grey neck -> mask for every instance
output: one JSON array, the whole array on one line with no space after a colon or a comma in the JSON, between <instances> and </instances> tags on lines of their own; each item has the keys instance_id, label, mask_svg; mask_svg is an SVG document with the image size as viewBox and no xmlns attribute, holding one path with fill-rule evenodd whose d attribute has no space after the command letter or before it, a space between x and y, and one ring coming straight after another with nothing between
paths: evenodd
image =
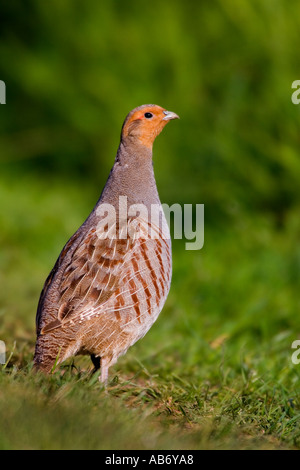
<instances>
[{"instance_id":1,"label":"grey neck","mask_svg":"<svg viewBox=\"0 0 300 470\"><path fill-rule=\"evenodd\" d=\"M118 202L119 196L127 196L129 205L136 204L143 204L148 207L152 204L156 204L160 203L154 173L152 159L152 150L127 138L126 140L121 140L118 150L114 165L111 171L105 187L100 198L99 203L109 203L114 205Z\"/></svg>"}]
</instances>

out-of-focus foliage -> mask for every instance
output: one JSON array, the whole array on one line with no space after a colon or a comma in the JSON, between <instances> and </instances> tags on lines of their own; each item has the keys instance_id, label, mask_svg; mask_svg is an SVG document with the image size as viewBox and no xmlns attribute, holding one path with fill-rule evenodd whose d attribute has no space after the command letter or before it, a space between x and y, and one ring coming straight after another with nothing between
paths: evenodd
<instances>
[{"instance_id":1,"label":"out-of-focus foliage","mask_svg":"<svg viewBox=\"0 0 300 470\"><path fill-rule=\"evenodd\" d=\"M105 0L97 1L52 0L51 4L37 0L11 1L1 3L0 54L0 78L7 84L7 105L1 107L0 122L1 170L15 173L33 171L43 176L50 172L71 179L77 176L101 187L113 162L122 122L128 111L140 104L153 102L175 111L181 116L181 121L171 125L155 145L155 166L162 200L166 202L202 202L206 204L206 222L248 210L258 210L274 214L278 223L283 224L288 210L299 207L300 199L299 118L300 108L291 103L291 83L299 77L299 52L297 47L300 27L300 4L296 1L271 0L244 2L239 0L184 2L180 0L143 2L136 0L126 2Z\"/></svg>"}]
</instances>

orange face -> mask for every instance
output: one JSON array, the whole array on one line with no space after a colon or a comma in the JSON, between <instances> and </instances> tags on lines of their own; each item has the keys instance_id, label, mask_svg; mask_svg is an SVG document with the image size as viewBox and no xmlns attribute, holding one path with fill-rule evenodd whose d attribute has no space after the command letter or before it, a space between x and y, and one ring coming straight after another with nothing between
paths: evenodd
<instances>
[{"instance_id":1,"label":"orange face","mask_svg":"<svg viewBox=\"0 0 300 470\"><path fill-rule=\"evenodd\" d=\"M127 117L124 123L122 131L122 138L130 137L138 139L145 147L151 148L155 139L166 125L169 120L180 118L175 113L168 111L161 107L156 105L143 105L133 110Z\"/></svg>"}]
</instances>

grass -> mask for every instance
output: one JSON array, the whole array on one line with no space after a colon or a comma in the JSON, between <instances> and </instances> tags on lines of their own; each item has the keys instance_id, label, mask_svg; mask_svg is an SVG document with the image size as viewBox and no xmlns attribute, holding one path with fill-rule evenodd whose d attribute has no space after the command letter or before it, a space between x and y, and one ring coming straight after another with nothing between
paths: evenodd
<instances>
[{"instance_id":1,"label":"grass","mask_svg":"<svg viewBox=\"0 0 300 470\"><path fill-rule=\"evenodd\" d=\"M1 176L0 195L3 209L0 218L0 240L2 248L0 255L1 282L0 305L0 339L6 341L8 362L0 369L0 449L298 449L300 445L300 397L299 390L300 366L291 362L291 343L299 337L299 269L300 251L296 248L300 225L296 211L288 214L284 228L277 228L271 218L244 215L241 210L229 216L226 225L205 227L205 245L200 252L184 251L184 242L175 240L173 257L174 267L172 288L163 312L148 334L128 351L111 370L108 389L104 392L96 374L92 375L89 358L79 357L69 361L48 378L32 372L32 361L35 339L34 324L36 307L42 285L63 244L84 219L97 197L95 188L75 182L37 179L27 174L23 176Z\"/></svg>"}]
</instances>

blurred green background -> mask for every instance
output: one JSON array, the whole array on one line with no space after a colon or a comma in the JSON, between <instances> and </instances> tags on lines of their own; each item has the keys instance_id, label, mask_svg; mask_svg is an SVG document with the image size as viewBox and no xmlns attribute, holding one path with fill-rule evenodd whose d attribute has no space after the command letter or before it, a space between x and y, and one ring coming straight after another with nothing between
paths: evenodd
<instances>
[{"instance_id":1,"label":"blurred green background","mask_svg":"<svg viewBox=\"0 0 300 470\"><path fill-rule=\"evenodd\" d=\"M125 4L119 1L52 1L50 6L37 0L13 1L1 3L0 57L0 77L7 85L7 104L0 109L0 171L2 183L2 223L7 226L14 213L26 220L27 225L40 223L37 204L42 204L49 190L52 203L48 216L53 218L64 204L66 188L75 193L76 205L68 216L81 223L81 214L76 217L79 204L85 217L98 198L113 162L118 145L121 125L128 111L142 103L157 103L180 114L182 120L169 126L155 144L154 164L161 200L167 203L205 203L205 232L211 227L217 232L241 226L246 219L248 224L269 223L276 233L281 230L299 235L300 179L300 160L298 154L300 137L298 124L300 107L291 103L291 84L298 76L299 63L297 45L300 24L298 3L273 0L242 2L237 0L206 2L144 2L132 1ZM24 212L21 205L32 196L30 204ZM294 246L295 256L300 257L299 247ZM255 244L249 232L249 246ZM62 211L58 218L67 220ZM23 228L13 221L16 230ZM287 234L286 244L292 243ZM3 240L4 252L7 241Z\"/></svg>"},{"instance_id":2,"label":"blurred green background","mask_svg":"<svg viewBox=\"0 0 300 470\"><path fill-rule=\"evenodd\" d=\"M206 221L218 223L218 215L231 216L232 212L259 211L283 223L290 211L299 204L299 108L291 103L291 82L298 78L299 62L297 46L299 35L299 6L297 1L270 0L243 2L237 0L206 2L200 1L144 2L53 0L51 6L37 0L13 1L1 3L0 51L1 55L0 75L7 85L7 105L1 107L1 173L34 175L38 178L60 178L67 182L86 181L100 189L112 164L123 120L129 110L143 103L157 103L178 113L182 120L166 132L156 145L156 171L162 197L166 201L206 203Z\"/></svg>"},{"instance_id":3,"label":"blurred green background","mask_svg":"<svg viewBox=\"0 0 300 470\"><path fill-rule=\"evenodd\" d=\"M158 1L54 0L50 3L36 0L0 2L0 77L7 85L7 104L0 107L0 338L5 340L9 351L14 349L15 362L20 368L33 359L35 310L42 285L63 245L88 215L98 198L113 163L124 118L131 109L144 103L156 103L179 114L181 119L169 125L154 144L154 167L161 200L166 203L201 203L205 205L205 245L200 252L185 252L183 239L174 241L174 263L173 286L163 314L153 329L122 361L121 376L131 356L148 359L148 369L157 366L178 369L177 374L186 373L192 382L217 381L215 371L222 365L223 376L234 378L241 374L241 362L258 376L269 374L266 380L270 387L283 386L285 397L296 396L300 370L291 363L291 342L299 337L300 237L300 138L299 127L300 107L291 102L292 82L300 78L299 59L300 4L295 0ZM153 349L162 355L153 360Z\"/></svg>"}]
</instances>

